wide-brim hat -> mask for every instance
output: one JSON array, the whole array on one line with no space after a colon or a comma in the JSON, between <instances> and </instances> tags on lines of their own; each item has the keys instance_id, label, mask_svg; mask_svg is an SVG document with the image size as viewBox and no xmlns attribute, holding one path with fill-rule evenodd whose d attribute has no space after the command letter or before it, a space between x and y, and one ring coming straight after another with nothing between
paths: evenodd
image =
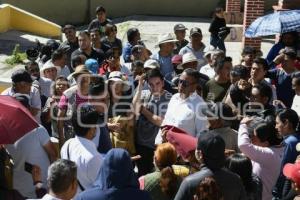
<instances>
[{"instance_id":1,"label":"wide-brim hat","mask_svg":"<svg viewBox=\"0 0 300 200\"><path fill-rule=\"evenodd\" d=\"M158 42L157 46L158 46L165 43L174 43L178 41L173 35L174 34L169 33L167 34L163 34L159 36Z\"/></svg>"},{"instance_id":2,"label":"wide-brim hat","mask_svg":"<svg viewBox=\"0 0 300 200\"><path fill-rule=\"evenodd\" d=\"M114 72L110 72L107 82L111 81L123 83L123 91L125 92L129 90L130 89L130 85L128 81L127 80L126 76L125 76L119 71L112 71Z\"/></svg>"},{"instance_id":3,"label":"wide-brim hat","mask_svg":"<svg viewBox=\"0 0 300 200\"><path fill-rule=\"evenodd\" d=\"M160 65L158 61L154 59L148 59L144 64L144 69L153 69L160 68Z\"/></svg>"},{"instance_id":4,"label":"wide-brim hat","mask_svg":"<svg viewBox=\"0 0 300 200\"><path fill-rule=\"evenodd\" d=\"M185 63L196 62L198 63L198 59L197 58L193 53L189 52L187 53L185 53L182 57L182 63L176 67L178 68L176 69L183 69L183 66L181 65L187 64Z\"/></svg>"},{"instance_id":5,"label":"wide-brim hat","mask_svg":"<svg viewBox=\"0 0 300 200\"><path fill-rule=\"evenodd\" d=\"M74 72L69 75L72 76L74 78L75 78L80 75L85 74L91 74L91 73L85 65L80 65L76 67Z\"/></svg>"},{"instance_id":6,"label":"wide-brim hat","mask_svg":"<svg viewBox=\"0 0 300 200\"><path fill-rule=\"evenodd\" d=\"M55 66L53 62L50 60L49 60L43 65L42 66L40 70L40 72L42 76L44 75L44 71L47 69L55 68L57 70L57 74L59 74L61 70L62 69L58 66Z\"/></svg>"}]
</instances>

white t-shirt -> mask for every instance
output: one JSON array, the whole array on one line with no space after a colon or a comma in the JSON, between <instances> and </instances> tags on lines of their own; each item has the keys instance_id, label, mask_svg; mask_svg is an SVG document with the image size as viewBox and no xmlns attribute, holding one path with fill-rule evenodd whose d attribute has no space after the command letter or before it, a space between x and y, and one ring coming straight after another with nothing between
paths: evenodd
<instances>
[{"instance_id":1,"label":"white t-shirt","mask_svg":"<svg viewBox=\"0 0 300 200\"><path fill-rule=\"evenodd\" d=\"M171 125L179 128L185 131L191 135L191 136L198 137L200 133L207 129L207 119L204 115L202 110L207 109L207 105L205 101L195 92L186 99L182 99L180 96L180 93L174 94L171 99L168 105L168 108L161 126L167 125ZM161 138L161 134L159 133L156 138L156 144L160 144L162 139Z\"/></svg>"},{"instance_id":2,"label":"white t-shirt","mask_svg":"<svg viewBox=\"0 0 300 200\"><path fill-rule=\"evenodd\" d=\"M300 95L297 95L297 93L294 97L293 102L291 108L292 109L297 112L298 116L300 116Z\"/></svg>"},{"instance_id":3,"label":"white t-shirt","mask_svg":"<svg viewBox=\"0 0 300 200\"><path fill-rule=\"evenodd\" d=\"M38 80L41 91L41 95L43 95L47 97L50 97L51 95L51 88L53 81L50 79L44 77L40 77L39 82Z\"/></svg>"},{"instance_id":4,"label":"white t-shirt","mask_svg":"<svg viewBox=\"0 0 300 200\"><path fill-rule=\"evenodd\" d=\"M210 79L214 78L215 74L216 74L214 68L212 67L208 64L204 66L200 69L200 73L207 75Z\"/></svg>"},{"instance_id":5,"label":"white t-shirt","mask_svg":"<svg viewBox=\"0 0 300 200\"><path fill-rule=\"evenodd\" d=\"M86 139L86 138L75 136L75 138L72 138L67 141L63 146L61 150L61 158L70 160L76 163L77 167L77 178L82 186L86 189L91 188L96 179L100 169L102 162L102 157L98 151L97 150L95 143L91 140ZM80 188L78 186L78 192L80 192Z\"/></svg>"},{"instance_id":6,"label":"white t-shirt","mask_svg":"<svg viewBox=\"0 0 300 200\"><path fill-rule=\"evenodd\" d=\"M47 154L44 147L49 141L50 143L50 138L46 129L42 126L40 126L25 135L13 144L5 146L12 157L14 162L13 181L13 185L14 189L18 190L24 197L32 198L36 198L35 189L33 184L32 175L24 170L24 166L25 162L27 162L34 165L38 165L41 169L42 178L42 182L45 183L47 182L47 172L50 162Z\"/></svg>"}]
</instances>

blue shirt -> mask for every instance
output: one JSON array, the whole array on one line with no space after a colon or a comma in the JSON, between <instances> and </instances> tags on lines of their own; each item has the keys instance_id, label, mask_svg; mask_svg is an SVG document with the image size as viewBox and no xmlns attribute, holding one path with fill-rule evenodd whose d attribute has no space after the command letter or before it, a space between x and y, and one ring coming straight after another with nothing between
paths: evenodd
<instances>
[{"instance_id":1,"label":"blue shirt","mask_svg":"<svg viewBox=\"0 0 300 200\"><path fill-rule=\"evenodd\" d=\"M159 62L160 66L160 71L167 81L171 81L175 73L172 62L172 55L165 57L160 55L158 51L157 53L151 56L151 58L157 60Z\"/></svg>"},{"instance_id":2,"label":"blue shirt","mask_svg":"<svg viewBox=\"0 0 300 200\"><path fill-rule=\"evenodd\" d=\"M132 45L128 42L127 42L124 47L122 51L123 58L125 62L125 63L130 62L131 62L130 58L131 54L131 51L133 47L133 45Z\"/></svg>"},{"instance_id":3,"label":"blue shirt","mask_svg":"<svg viewBox=\"0 0 300 200\"><path fill-rule=\"evenodd\" d=\"M290 108L292 104L295 93L293 89L292 88L292 80L291 75L293 74L288 74L282 69L272 69L274 70L269 70L266 76L272 80L275 81L274 83L276 87L277 98L283 102L286 106Z\"/></svg>"}]
</instances>

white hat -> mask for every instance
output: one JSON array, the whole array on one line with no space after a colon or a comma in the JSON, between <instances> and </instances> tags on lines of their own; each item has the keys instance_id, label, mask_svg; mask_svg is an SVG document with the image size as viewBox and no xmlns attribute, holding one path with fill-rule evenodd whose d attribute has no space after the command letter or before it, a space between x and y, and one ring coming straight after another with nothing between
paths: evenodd
<instances>
[{"instance_id":1,"label":"white hat","mask_svg":"<svg viewBox=\"0 0 300 200\"><path fill-rule=\"evenodd\" d=\"M119 71L112 71L114 72L110 72L109 76L108 81L121 82L122 82L124 86L123 87L123 91L128 91L130 88L129 84L126 77Z\"/></svg>"},{"instance_id":2,"label":"white hat","mask_svg":"<svg viewBox=\"0 0 300 200\"><path fill-rule=\"evenodd\" d=\"M148 59L144 64L144 68L145 68L151 69L160 68L160 65L157 60L153 59Z\"/></svg>"},{"instance_id":3,"label":"white hat","mask_svg":"<svg viewBox=\"0 0 300 200\"><path fill-rule=\"evenodd\" d=\"M42 76L44 76L44 71L47 69L56 68L57 72L57 76L60 72L60 67L59 66L55 66L51 60L52 59L49 60L44 64L40 70Z\"/></svg>"},{"instance_id":4,"label":"white hat","mask_svg":"<svg viewBox=\"0 0 300 200\"><path fill-rule=\"evenodd\" d=\"M187 64L185 63L196 62L194 61L198 62L198 60L195 55L191 52L189 52L184 54L183 53L182 59L182 63L176 67L178 68L176 69L183 69L182 65Z\"/></svg>"},{"instance_id":5,"label":"white hat","mask_svg":"<svg viewBox=\"0 0 300 200\"><path fill-rule=\"evenodd\" d=\"M158 40L158 45L165 43L175 42L179 41L172 35L174 34L169 33L168 34L164 34L160 35L159 39Z\"/></svg>"}]
</instances>

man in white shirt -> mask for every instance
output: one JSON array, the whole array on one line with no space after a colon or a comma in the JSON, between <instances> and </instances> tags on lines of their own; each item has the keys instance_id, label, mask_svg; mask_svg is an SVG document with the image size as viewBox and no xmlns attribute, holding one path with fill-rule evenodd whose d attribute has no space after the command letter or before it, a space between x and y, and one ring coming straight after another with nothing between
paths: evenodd
<instances>
[{"instance_id":1,"label":"man in white shirt","mask_svg":"<svg viewBox=\"0 0 300 200\"><path fill-rule=\"evenodd\" d=\"M198 137L200 133L207 129L207 119L202 112L207 109L207 105L202 98L195 92L198 84L200 75L198 71L193 69L186 69L181 75L179 79L178 90L179 93L175 94L171 99L168 105L168 108L161 126L168 125L172 125L176 127L181 128L189 134L195 137ZM158 134L156 140L156 144L159 144L163 138L160 137L165 135L164 130L162 130L162 134Z\"/></svg>"},{"instance_id":2,"label":"man in white shirt","mask_svg":"<svg viewBox=\"0 0 300 200\"><path fill-rule=\"evenodd\" d=\"M92 140L96 134L96 126L98 119L98 114L96 110L90 105L85 104L78 107L76 112L75 110L72 117L72 122L74 129L75 134L75 138L69 139L63 146L61 150L61 158L70 160L76 163L78 170L77 176L78 184L78 190L81 191L92 187L94 182L96 179L101 166L102 161L102 157L98 151L96 145Z\"/></svg>"},{"instance_id":3,"label":"man in white shirt","mask_svg":"<svg viewBox=\"0 0 300 200\"><path fill-rule=\"evenodd\" d=\"M55 67L56 66L60 68L58 71L60 72L56 75L60 76L63 76L67 78L70 74L70 70L69 69L67 65L66 67L67 60L67 56L64 50L60 49L54 51L51 57L51 60Z\"/></svg>"},{"instance_id":4,"label":"man in white shirt","mask_svg":"<svg viewBox=\"0 0 300 200\"><path fill-rule=\"evenodd\" d=\"M214 78L214 77L216 73L214 68L216 61L219 57L224 57L225 55L223 51L218 49L214 50L212 50L205 53L204 56L208 64L207 64L200 69L200 73L207 75L210 79Z\"/></svg>"},{"instance_id":5,"label":"man in white shirt","mask_svg":"<svg viewBox=\"0 0 300 200\"><path fill-rule=\"evenodd\" d=\"M30 107L29 109L32 114L36 119L39 123L40 122L41 104L41 102L40 93L38 89L32 86L33 81L30 75L27 71L23 69L19 69L19 70L14 71L11 77L12 81L12 87L8 88L1 93L1 95L4 95L13 96L17 93L29 95L30 97L29 103Z\"/></svg>"}]
</instances>

